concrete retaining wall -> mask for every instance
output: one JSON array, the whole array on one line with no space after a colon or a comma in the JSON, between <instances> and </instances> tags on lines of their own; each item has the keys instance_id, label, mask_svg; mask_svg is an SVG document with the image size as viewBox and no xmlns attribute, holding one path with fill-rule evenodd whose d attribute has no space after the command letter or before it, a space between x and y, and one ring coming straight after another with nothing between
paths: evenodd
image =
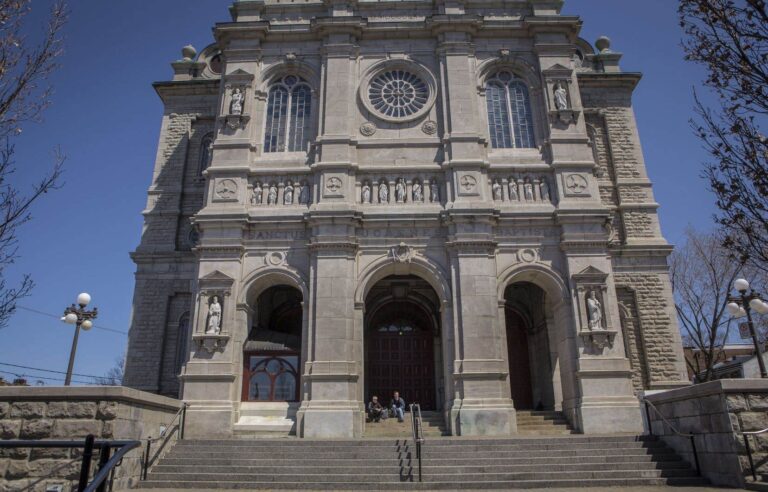
<instances>
[{"instance_id":1,"label":"concrete retaining wall","mask_svg":"<svg viewBox=\"0 0 768 492\"><path fill-rule=\"evenodd\" d=\"M168 425L181 407L180 401L123 387L0 387L0 440L83 440L90 433L98 439L115 440L136 440L159 436L161 426ZM79 476L81 450L54 449L0 449L0 492L23 490L33 485L31 490L45 490L48 485L64 485L63 491L69 491ZM134 485L139 478L142 449L130 451L116 473L115 490L121 490Z\"/></svg>"},{"instance_id":2,"label":"concrete retaining wall","mask_svg":"<svg viewBox=\"0 0 768 492\"><path fill-rule=\"evenodd\" d=\"M751 476L746 450L740 432L768 429L768 381L757 379L738 379L734 380L720 380L645 396L652 402L664 417L682 433L694 433L696 442L702 474L715 484L742 488ZM676 435L652 409L650 413L651 427L654 434L662 437L664 441L690 462L694 462L690 439ZM768 433L751 439L753 455L758 472L768 473Z\"/></svg>"}]
</instances>

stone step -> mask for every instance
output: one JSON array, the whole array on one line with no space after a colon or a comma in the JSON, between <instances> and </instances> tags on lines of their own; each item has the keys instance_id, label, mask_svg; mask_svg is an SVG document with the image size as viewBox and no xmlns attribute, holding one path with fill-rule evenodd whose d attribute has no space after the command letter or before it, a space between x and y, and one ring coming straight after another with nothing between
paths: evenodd
<instances>
[{"instance_id":1,"label":"stone step","mask_svg":"<svg viewBox=\"0 0 768 492\"><path fill-rule=\"evenodd\" d=\"M542 443L549 444L576 443L659 443L658 439L652 436L620 435L580 435L571 437L534 439L530 438L470 437L454 437L437 440L430 444L434 446L448 446L472 444L490 445L515 443L520 444ZM334 447L343 446L368 446L377 445L394 446L409 441L386 439L303 439L295 438L270 439L254 442L253 446L262 447L266 445L275 446L295 446L303 448L309 446L319 446L328 447L331 443ZM221 445L236 444L240 446L246 444L238 441L219 439L202 440L198 439L187 439L176 442L176 447L207 445Z\"/></svg>"}]
</instances>

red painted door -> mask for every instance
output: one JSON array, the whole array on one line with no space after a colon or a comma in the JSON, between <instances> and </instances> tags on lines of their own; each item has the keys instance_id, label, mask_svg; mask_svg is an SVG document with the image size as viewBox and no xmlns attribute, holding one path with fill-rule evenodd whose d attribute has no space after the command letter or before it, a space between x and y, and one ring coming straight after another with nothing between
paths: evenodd
<instances>
[{"instance_id":1,"label":"red painted door","mask_svg":"<svg viewBox=\"0 0 768 492\"><path fill-rule=\"evenodd\" d=\"M415 329L408 331L371 331L369 337L367 359L367 397L369 402L372 395L377 395L382 402L388 405L394 391L399 391L401 396L406 400L406 404L420 403L422 410L436 410L433 342L431 333Z\"/></svg>"},{"instance_id":2,"label":"red painted door","mask_svg":"<svg viewBox=\"0 0 768 492\"><path fill-rule=\"evenodd\" d=\"M507 309L506 313L509 372L511 394L516 410L533 410L533 403L529 356L528 340L525 321L514 311Z\"/></svg>"}]
</instances>

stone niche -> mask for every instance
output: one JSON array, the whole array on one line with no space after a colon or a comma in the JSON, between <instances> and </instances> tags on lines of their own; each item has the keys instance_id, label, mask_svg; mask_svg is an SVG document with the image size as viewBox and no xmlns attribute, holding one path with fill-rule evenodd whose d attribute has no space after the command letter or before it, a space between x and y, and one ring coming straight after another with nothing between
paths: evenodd
<instances>
[{"instance_id":1,"label":"stone niche","mask_svg":"<svg viewBox=\"0 0 768 492\"><path fill-rule=\"evenodd\" d=\"M606 309L607 291L607 274L594 267L590 266L578 274L572 276L575 286L575 299L578 308L579 334L586 352L594 354L602 354L606 347L612 348L616 336L618 332L610 315L610 310Z\"/></svg>"},{"instance_id":2,"label":"stone niche","mask_svg":"<svg viewBox=\"0 0 768 492\"><path fill-rule=\"evenodd\" d=\"M80 441L92 433L97 439L112 440L140 440L159 436L163 429L170 433L169 440L178 438L178 419L174 427L168 428L182 405L180 401L124 387L0 387L0 440L41 440L50 439ZM9 448L0 450L0 491L24 491L34 484L31 490L44 490L48 487L62 486L64 490L76 490L81 463L78 457L82 450L53 448L43 449ZM114 490L126 490L138 484L143 446L129 452L115 472Z\"/></svg>"}]
</instances>

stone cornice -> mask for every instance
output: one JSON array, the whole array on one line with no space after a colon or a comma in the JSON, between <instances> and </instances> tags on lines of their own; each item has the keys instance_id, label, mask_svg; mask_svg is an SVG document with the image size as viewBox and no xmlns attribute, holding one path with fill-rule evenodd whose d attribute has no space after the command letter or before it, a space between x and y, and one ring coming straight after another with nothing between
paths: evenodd
<instances>
[{"instance_id":1,"label":"stone cornice","mask_svg":"<svg viewBox=\"0 0 768 492\"><path fill-rule=\"evenodd\" d=\"M634 91L642 78L642 74L634 72L608 73L584 72L577 72L577 79L581 88L604 88L608 87L615 88L621 88L630 91Z\"/></svg>"},{"instance_id":2,"label":"stone cornice","mask_svg":"<svg viewBox=\"0 0 768 492\"><path fill-rule=\"evenodd\" d=\"M152 84L156 92L163 102L168 103L167 98L174 97L197 96L219 96L220 83L220 79L196 79L184 81L159 81Z\"/></svg>"},{"instance_id":3,"label":"stone cornice","mask_svg":"<svg viewBox=\"0 0 768 492\"><path fill-rule=\"evenodd\" d=\"M229 41L234 38L243 39L252 39L260 41L265 39L270 29L270 22L260 20L258 21L220 23L217 23L214 29L214 36L219 46L222 50L226 50L228 46Z\"/></svg>"}]
</instances>

